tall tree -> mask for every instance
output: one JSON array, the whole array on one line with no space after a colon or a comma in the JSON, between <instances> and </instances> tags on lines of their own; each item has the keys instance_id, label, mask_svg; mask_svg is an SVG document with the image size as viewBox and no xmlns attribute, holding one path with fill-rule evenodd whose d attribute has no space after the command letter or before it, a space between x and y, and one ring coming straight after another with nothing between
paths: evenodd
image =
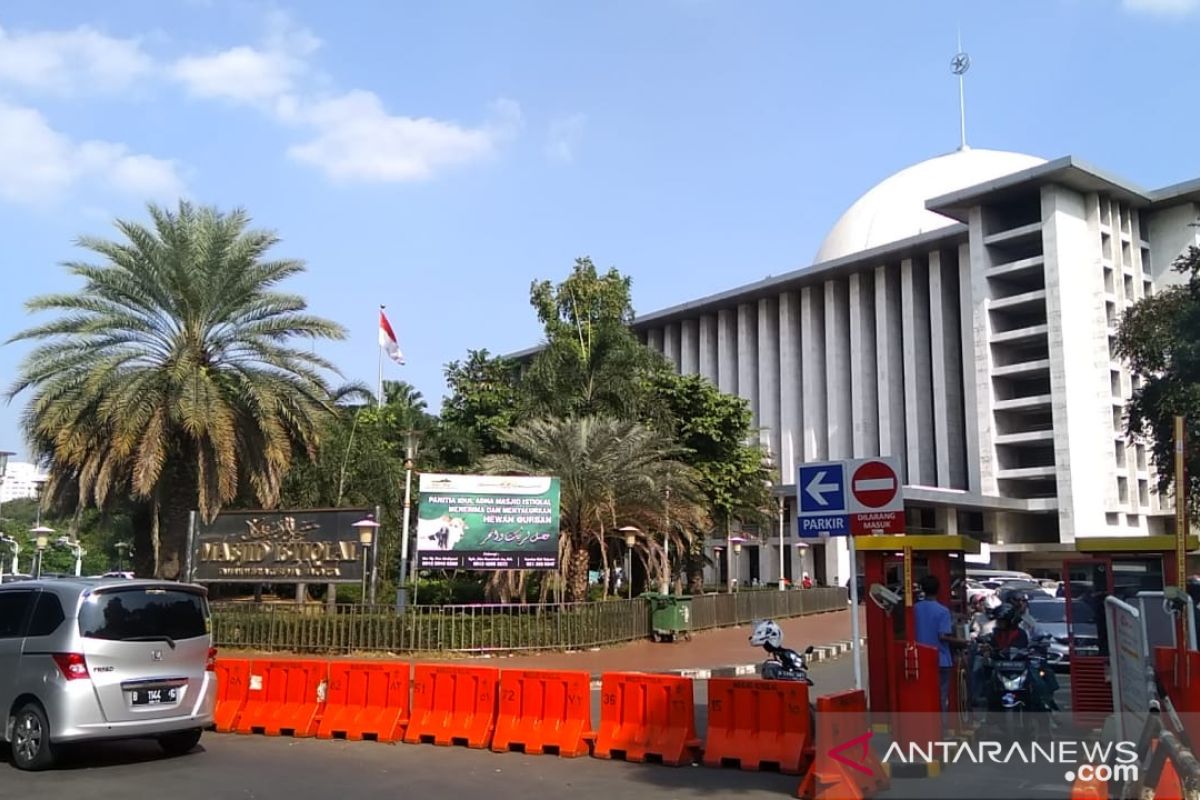
<instances>
[{"instance_id":1,"label":"tall tree","mask_svg":"<svg viewBox=\"0 0 1200 800\"><path fill-rule=\"evenodd\" d=\"M772 474L766 466L763 451L755 442L750 408L743 398L722 393L708 380L696 375L681 376L671 372L657 372L648 380L657 425L671 435L686 450L679 458L694 468L698 476L698 486L706 498L712 519L725 535L734 521L758 525L776 514L770 491ZM685 563L690 593L698 593L703 587L704 548L703 535L694 536Z\"/></svg>"},{"instance_id":2,"label":"tall tree","mask_svg":"<svg viewBox=\"0 0 1200 800\"><path fill-rule=\"evenodd\" d=\"M189 511L195 508L208 521L246 485L264 507L276 504L283 479L297 453L311 453L332 406L325 374L336 370L310 346L318 339L341 339L345 332L339 325L308 313L304 298L276 290L277 285L305 269L299 260L267 260L267 253L279 240L274 232L250 229L248 215L242 209L227 213L182 202L175 211L149 205L150 226L118 219L121 241L84 237L78 244L103 259L100 263L70 262L64 266L84 283L78 292L35 297L25 304L30 312L56 311L58 318L15 335L10 341L31 340L39 343L26 359L8 397L33 392L23 418L26 435L51 470L46 494L101 507L125 493L145 503L150 510L149 531L140 531L139 553L153 556L142 564L160 577L175 578L181 571Z\"/></svg>"},{"instance_id":3,"label":"tall tree","mask_svg":"<svg viewBox=\"0 0 1200 800\"><path fill-rule=\"evenodd\" d=\"M469 350L466 360L449 362L444 371L450 393L444 398L435 444L445 465L455 468L469 467L484 455L502 453L506 448L502 435L511 428L517 418L519 401L517 365L509 359L491 356L487 350Z\"/></svg>"},{"instance_id":4,"label":"tall tree","mask_svg":"<svg viewBox=\"0 0 1200 800\"><path fill-rule=\"evenodd\" d=\"M642 379L652 371L666 369L664 360L639 342L629 326L633 318L629 279L613 268L600 275L590 258L577 258L571 274L557 286L546 280L533 282L529 298L545 329L546 346L535 356L521 383L535 414L566 416L606 415L622 418L637 418L644 397Z\"/></svg>"},{"instance_id":5,"label":"tall tree","mask_svg":"<svg viewBox=\"0 0 1200 800\"><path fill-rule=\"evenodd\" d=\"M592 546L601 546L621 525L632 524L649 533L660 528L664 494L670 486L677 505L694 496L694 471L678 460L681 450L668 436L638 423L598 417L541 419L522 424L505 436L512 453L487 457L482 464L491 473L552 475L559 478L562 542L560 550L565 560L568 600L581 601L587 598L588 578Z\"/></svg>"},{"instance_id":6,"label":"tall tree","mask_svg":"<svg viewBox=\"0 0 1200 800\"><path fill-rule=\"evenodd\" d=\"M1172 270L1188 277L1185 283L1165 288L1140 300L1123 314L1117 336L1117 355L1127 361L1135 381L1132 399L1127 408L1126 431L1131 440L1149 444L1158 477L1158 490L1165 493L1174 485L1174 415L1184 415L1187 425L1185 462L1188 484L1183 490L1192 515L1200 514L1200 249L1192 246L1174 262Z\"/></svg>"}]
</instances>

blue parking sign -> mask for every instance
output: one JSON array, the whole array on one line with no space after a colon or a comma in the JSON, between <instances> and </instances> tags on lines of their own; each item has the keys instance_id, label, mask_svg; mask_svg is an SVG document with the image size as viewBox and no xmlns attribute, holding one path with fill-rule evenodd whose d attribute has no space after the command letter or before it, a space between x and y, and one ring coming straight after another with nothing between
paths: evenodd
<instances>
[{"instance_id":1,"label":"blue parking sign","mask_svg":"<svg viewBox=\"0 0 1200 800\"><path fill-rule=\"evenodd\" d=\"M846 510L844 473L841 463L808 464L799 468L797 490L801 514L845 514Z\"/></svg>"}]
</instances>

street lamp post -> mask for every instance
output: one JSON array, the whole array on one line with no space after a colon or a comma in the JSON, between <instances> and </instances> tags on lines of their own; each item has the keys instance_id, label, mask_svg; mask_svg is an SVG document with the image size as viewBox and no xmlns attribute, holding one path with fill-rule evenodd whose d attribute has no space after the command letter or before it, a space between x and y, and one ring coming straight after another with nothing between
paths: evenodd
<instances>
[{"instance_id":1,"label":"street lamp post","mask_svg":"<svg viewBox=\"0 0 1200 800\"><path fill-rule=\"evenodd\" d=\"M406 434L406 455L404 464L405 472L405 489L402 522L401 545L401 555L399 569L399 585L397 603L400 608L407 606L407 588L409 545L411 513L411 487L414 463L415 446L420 433L409 430Z\"/></svg>"},{"instance_id":2,"label":"street lamp post","mask_svg":"<svg viewBox=\"0 0 1200 800\"><path fill-rule=\"evenodd\" d=\"M75 561L74 568L74 573L76 577L81 577L82 558L87 552L82 546L80 542L72 540L65 536L58 538L56 545L67 548L72 551Z\"/></svg>"},{"instance_id":3,"label":"street lamp post","mask_svg":"<svg viewBox=\"0 0 1200 800\"><path fill-rule=\"evenodd\" d=\"M36 552L33 576L35 579L40 578L42 573L44 552L47 548L49 544L49 535L55 532L53 529L39 524L30 530L32 540L36 548Z\"/></svg>"},{"instance_id":4,"label":"street lamp post","mask_svg":"<svg viewBox=\"0 0 1200 800\"><path fill-rule=\"evenodd\" d=\"M131 549L131 545L127 542L121 541L123 542L117 542L114 546L118 554L118 572L124 572L124 563L126 553Z\"/></svg>"},{"instance_id":5,"label":"street lamp post","mask_svg":"<svg viewBox=\"0 0 1200 800\"><path fill-rule=\"evenodd\" d=\"M362 570L362 601L365 605L368 601L367 593L368 589L368 560L372 544L375 538L376 530L381 526L373 518L371 514L368 517L353 524L352 527L357 529L362 552L363 565Z\"/></svg>"},{"instance_id":6,"label":"street lamp post","mask_svg":"<svg viewBox=\"0 0 1200 800\"><path fill-rule=\"evenodd\" d=\"M0 544L6 544L11 550L11 573L15 580L19 570L19 558L20 546L18 540L0 533ZM2 581L3 568L0 564L0 581Z\"/></svg>"},{"instance_id":7,"label":"street lamp post","mask_svg":"<svg viewBox=\"0 0 1200 800\"><path fill-rule=\"evenodd\" d=\"M628 597L632 600L632 591L633 587L632 578L632 552L637 540L637 535L642 532L635 526L627 525L618 529L619 532L623 533L626 546L626 552L625 556L626 564L625 572L628 585Z\"/></svg>"},{"instance_id":8,"label":"street lamp post","mask_svg":"<svg viewBox=\"0 0 1200 800\"><path fill-rule=\"evenodd\" d=\"M5 480L9 457L16 454L10 451L0 451L0 530L2 530L3 516L2 517L3 499L3 493L2 491ZM16 571L14 567L14 575Z\"/></svg>"},{"instance_id":9,"label":"street lamp post","mask_svg":"<svg viewBox=\"0 0 1200 800\"><path fill-rule=\"evenodd\" d=\"M670 518L670 504L671 490L669 484L665 490L665 517L664 548L664 574L661 583L660 591L664 595L669 595L671 591L672 568L670 554L670 539L671 535Z\"/></svg>"},{"instance_id":10,"label":"street lamp post","mask_svg":"<svg viewBox=\"0 0 1200 800\"><path fill-rule=\"evenodd\" d=\"M739 561L743 542L747 541L744 537L729 535L727 539L726 558L727 556L727 591L731 593L735 590L736 580L734 571L735 567L735 556L737 556Z\"/></svg>"}]
</instances>

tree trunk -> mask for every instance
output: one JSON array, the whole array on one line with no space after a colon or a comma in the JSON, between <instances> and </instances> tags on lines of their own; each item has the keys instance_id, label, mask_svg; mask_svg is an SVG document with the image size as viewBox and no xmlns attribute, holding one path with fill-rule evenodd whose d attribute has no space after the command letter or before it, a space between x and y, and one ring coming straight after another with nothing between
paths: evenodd
<instances>
[{"instance_id":1,"label":"tree trunk","mask_svg":"<svg viewBox=\"0 0 1200 800\"><path fill-rule=\"evenodd\" d=\"M687 578L687 593L693 595L702 594L704 585L704 546L702 536L697 536L689 545L685 559L685 567Z\"/></svg>"},{"instance_id":2,"label":"tree trunk","mask_svg":"<svg viewBox=\"0 0 1200 800\"><path fill-rule=\"evenodd\" d=\"M156 570L152 529L154 523L152 506L149 501L131 500L131 520L133 531L133 549L129 566L137 577L143 578L153 576Z\"/></svg>"},{"instance_id":3,"label":"tree trunk","mask_svg":"<svg viewBox=\"0 0 1200 800\"><path fill-rule=\"evenodd\" d=\"M186 557L187 540L190 512L197 509L197 484L193 471L184 465L185 455L177 463L175 468L165 471L164 482L160 483L161 491L159 514L159 526L160 544L155 577L171 580L181 579Z\"/></svg>"},{"instance_id":4,"label":"tree trunk","mask_svg":"<svg viewBox=\"0 0 1200 800\"><path fill-rule=\"evenodd\" d=\"M587 600L588 586L588 574L590 562L589 551L585 544L581 542L574 542L572 546L567 576L567 602L583 602Z\"/></svg>"}]
</instances>

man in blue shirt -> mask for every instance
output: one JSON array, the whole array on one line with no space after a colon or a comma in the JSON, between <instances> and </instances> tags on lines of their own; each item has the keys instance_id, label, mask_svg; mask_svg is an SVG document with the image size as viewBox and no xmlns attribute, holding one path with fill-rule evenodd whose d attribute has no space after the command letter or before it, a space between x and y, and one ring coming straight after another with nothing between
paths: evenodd
<instances>
[{"instance_id":1,"label":"man in blue shirt","mask_svg":"<svg viewBox=\"0 0 1200 800\"><path fill-rule=\"evenodd\" d=\"M951 611L937 599L941 584L935 575L928 575L920 580L920 587L924 597L914 605L915 631L915 639L917 643L938 648L939 683L941 708L944 713L948 706L949 687L953 668L953 662L950 645L958 641L953 632Z\"/></svg>"}]
</instances>

